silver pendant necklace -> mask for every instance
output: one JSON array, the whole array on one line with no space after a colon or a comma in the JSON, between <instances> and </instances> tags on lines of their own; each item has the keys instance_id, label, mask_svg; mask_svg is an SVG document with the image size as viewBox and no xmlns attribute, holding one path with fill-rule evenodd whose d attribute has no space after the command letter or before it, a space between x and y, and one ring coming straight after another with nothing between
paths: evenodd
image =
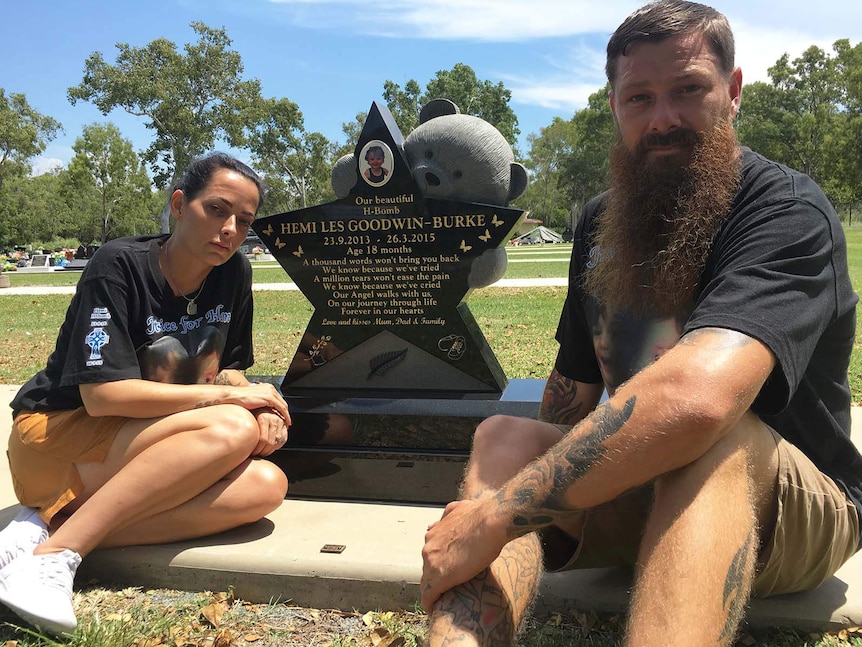
<instances>
[{"instance_id":1,"label":"silver pendant necklace","mask_svg":"<svg viewBox=\"0 0 862 647\"><path fill-rule=\"evenodd\" d=\"M164 251L164 256L165 260L163 268L164 273L171 289L180 292L180 296L187 302L186 311L189 316L195 316L198 310L196 302L197 299L201 294L205 284L207 276L204 278L199 289L193 298L189 298L182 294L176 286L175 282L168 269L169 263L164 242L160 248L160 252Z\"/></svg>"}]
</instances>

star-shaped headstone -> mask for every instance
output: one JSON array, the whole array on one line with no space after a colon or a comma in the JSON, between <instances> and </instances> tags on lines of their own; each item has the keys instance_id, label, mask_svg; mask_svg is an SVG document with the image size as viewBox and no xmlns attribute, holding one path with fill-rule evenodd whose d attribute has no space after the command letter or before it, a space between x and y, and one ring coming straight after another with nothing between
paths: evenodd
<instances>
[{"instance_id":1,"label":"star-shaped headstone","mask_svg":"<svg viewBox=\"0 0 862 647\"><path fill-rule=\"evenodd\" d=\"M489 257L508 240L525 212L503 207L422 197L403 151L403 138L386 106L373 103L352 160L356 181L348 196L328 203L260 219L253 229L314 307L314 313L280 387L285 395L315 397L498 397L507 384L505 375L464 301L471 289L481 284Z\"/></svg>"}]
</instances>

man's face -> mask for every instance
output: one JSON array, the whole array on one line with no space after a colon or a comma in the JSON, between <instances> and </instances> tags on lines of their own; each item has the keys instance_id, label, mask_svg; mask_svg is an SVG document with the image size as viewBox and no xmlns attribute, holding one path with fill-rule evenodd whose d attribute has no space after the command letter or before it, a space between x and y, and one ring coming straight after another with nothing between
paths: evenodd
<instances>
[{"instance_id":1,"label":"man's face","mask_svg":"<svg viewBox=\"0 0 862 647\"><path fill-rule=\"evenodd\" d=\"M737 68L729 75L721 72L716 59L703 35L695 33L671 37L657 43L637 42L630 47L628 54L617 59L616 78L610 96L611 107L623 144L632 152L642 152L648 162L656 164L688 164L698 134L708 131L721 120L735 117L738 112L741 86L741 71Z\"/></svg>"}]
</instances>

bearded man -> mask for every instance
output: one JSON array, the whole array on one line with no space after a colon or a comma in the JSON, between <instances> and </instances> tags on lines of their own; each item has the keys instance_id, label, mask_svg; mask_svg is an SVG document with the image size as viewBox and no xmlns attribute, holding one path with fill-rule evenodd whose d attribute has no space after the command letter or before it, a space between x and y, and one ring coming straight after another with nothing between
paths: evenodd
<instances>
[{"instance_id":1,"label":"bearded man","mask_svg":"<svg viewBox=\"0 0 862 647\"><path fill-rule=\"evenodd\" d=\"M856 297L848 277L844 234L833 208L811 179L738 145L732 125L740 104L742 73L734 64L734 42L727 19L710 7L680 0L665 0L647 5L627 18L609 41L606 71L611 85L610 103L620 138L612 151L612 188L586 205L575 233L568 294L556 334L560 347L537 420L495 416L478 427L461 500L448 505L441 520L429 528L423 553L422 604L430 614L429 645L510 644L535 594L542 571L625 564L635 569L627 638L627 645L726 645L732 643L749 598L815 588L859 548L862 499L862 458L851 442L847 369L854 338Z\"/></svg>"}]
</instances>

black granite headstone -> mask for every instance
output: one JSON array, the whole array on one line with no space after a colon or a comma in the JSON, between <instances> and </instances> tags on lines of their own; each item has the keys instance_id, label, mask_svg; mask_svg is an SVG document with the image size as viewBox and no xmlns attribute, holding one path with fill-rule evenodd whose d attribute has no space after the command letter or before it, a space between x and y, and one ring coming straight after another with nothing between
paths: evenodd
<instances>
[{"instance_id":1,"label":"black granite headstone","mask_svg":"<svg viewBox=\"0 0 862 647\"><path fill-rule=\"evenodd\" d=\"M290 496L439 503L455 499L477 423L493 414L535 416L542 390L537 380L508 380L464 301L473 288L488 285L500 252L525 213L501 206L444 200L421 195L405 155L403 138L386 106L373 104L350 163L356 180L347 196L326 204L259 219L253 229L314 307L313 315L283 379L274 378L288 401L293 419L288 446L269 457L284 468L291 480Z\"/></svg>"},{"instance_id":2,"label":"black granite headstone","mask_svg":"<svg viewBox=\"0 0 862 647\"><path fill-rule=\"evenodd\" d=\"M314 307L314 313L280 387L285 395L326 399L354 397L499 397L507 385L506 377L464 301L471 289L481 282L483 254L506 243L525 212L498 206L426 198L420 195L403 152L403 138L385 106L374 103L353 155L357 182L347 197L322 205L259 219L254 230Z\"/></svg>"}]
</instances>

